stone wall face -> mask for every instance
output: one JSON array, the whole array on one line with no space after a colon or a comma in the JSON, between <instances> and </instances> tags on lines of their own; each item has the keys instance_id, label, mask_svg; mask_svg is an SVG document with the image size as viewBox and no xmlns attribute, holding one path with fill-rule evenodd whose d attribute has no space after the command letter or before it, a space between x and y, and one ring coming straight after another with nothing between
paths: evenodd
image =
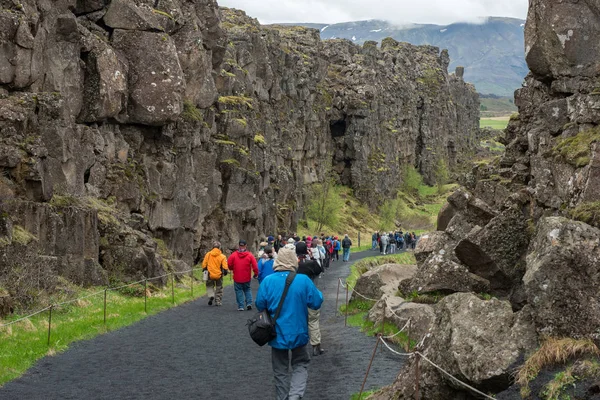
<instances>
[{"instance_id":1,"label":"stone wall face","mask_svg":"<svg viewBox=\"0 0 600 400\"><path fill-rule=\"evenodd\" d=\"M522 88L514 93L519 114L512 117L504 137L506 152L496 162L475 167L466 181L469 190L460 190L450 196L438 219L438 232L423 237L416 250L418 268L414 279L405 285L407 289L430 292L433 287L451 294L436 306L436 322L420 351L456 377L484 392L508 398L519 389L502 394L515 381L507 378L538 348L536 342L549 337L586 338L600 344L598 312L600 305L599 294L600 224L600 78L598 41L600 21L600 9L595 1L568 1L532 0L530 5L525 37L526 58L531 71ZM447 303L471 305L462 292L480 292L479 286L472 284L474 275L488 285L485 291L502 300L503 305L519 323L508 343L513 346L524 333L528 339L516 353L523 357L509 368L472 363L477 374L495 378L487 381L467 374L449 354L471 354L476 357L485 357L489 350L504 340L496 335L492 342L480 339L484 334L501 332L502 318L498 315L483 318L475 317L476 307L461 315L462 319L447 326ZM422 377L422 393L427 399L475 398L474 394L450 381L430 366L425 366ZM396 382L376 398L410 399L414 397L414 360L402 370ZM455 338L468 318L473 318L467 340L475 340L466 353L460 350L459 340L447 346L439 341L450 331ZM494 309L494 300L486 301L486 309ZM486 321L488 328L478 329L480 321ZM476 344L485 346L486 350L476 350ZM500 359L505 356L499 352L494 356Z\"/></svg>"},{"instance_id":2,"label":"stone wall face","mask_svg":"<svg viewBox=\"0 0 600 400\"><path fill-rule=\"evenodd\" d=\"M0 12L0 225L26 228L34 234L40 256L52 259L57 271L81 268L94 273L74 275L81 283L102 283L113 277L126 280L192 265L216 236L230 249L241 237L256 245L260 235L294 229L302 214L305 186L322 181L329 164L363 199L376 199L393 194L400 183L400 168L406 164L418 165L430 182L437 158L446 157L456 164L471 146L478 115L477 94L461 78L447 76L448 55L430 47L417 47L390 41L379 49L371 43L359 48L346 41L321 42L317 31L290 27L262 26L239 11L219 9L215 1L93 0L25 0L16 6L7 1ZM63 221L63 229L86 239L64 250L50 244L65 238L56 221ZM10 236L8 227L0 249L8 266L19 264L7 249L22 246ZM33 229L32 220L45 234ZM457 115L468 108L468 117Z\"/></svg>"}]
</instances>

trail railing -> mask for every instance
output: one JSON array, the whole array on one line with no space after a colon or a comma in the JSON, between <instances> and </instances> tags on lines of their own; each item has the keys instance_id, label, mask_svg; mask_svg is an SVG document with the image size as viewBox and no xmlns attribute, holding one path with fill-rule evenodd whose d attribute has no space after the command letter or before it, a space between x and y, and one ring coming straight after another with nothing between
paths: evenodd
<instances>
[{"instance_id":1,"label":"trail railing","mask_svg":"<svg viewBox=\"0 0 600 400\"><path fill-rule=\"evenodd\" d=\"M105 328L107 324L108 294L111 291L117 291L131 286L144 284L144 311L147 315L148 309L148 282L154 281L160 279L167 278L166 286L171 282L171 292L172 304L175 304L175 277L189 273L191 278L191 283L190 288L191 294L191 298L194 298L194 275L195 271L203 270L201 267L177 272L173 272L159 276L148 278L134 282L114 287L108 287L102 290L66 301L52 304L36 312L0 325L0 328L5 328L36 316L48 311L48 323L47 344L49 347L51 343L52 327L52 315L54 310L62 306L74 303L93 297L103 295L103 321Z\"/></svg>"}]
</instances>

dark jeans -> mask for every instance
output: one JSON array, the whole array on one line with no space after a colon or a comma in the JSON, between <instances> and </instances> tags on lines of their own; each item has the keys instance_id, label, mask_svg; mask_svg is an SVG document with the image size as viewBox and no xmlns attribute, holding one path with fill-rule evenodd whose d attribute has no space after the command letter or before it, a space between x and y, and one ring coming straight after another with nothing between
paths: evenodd
<instances>
[{"instance_id":1,"label":"dark jeans","mask_svg":"<svg viewBox=\"0 0 600 400\"><path fill-rule=\"evenodd\" d=\"M236 296L236 300L238 305L238 308L243 309L252 304L252 299L251 282L243 283L238 283L234 283L234 288ZM244 302L245 299L245 304Z\"/></svg>"}]
</instances>

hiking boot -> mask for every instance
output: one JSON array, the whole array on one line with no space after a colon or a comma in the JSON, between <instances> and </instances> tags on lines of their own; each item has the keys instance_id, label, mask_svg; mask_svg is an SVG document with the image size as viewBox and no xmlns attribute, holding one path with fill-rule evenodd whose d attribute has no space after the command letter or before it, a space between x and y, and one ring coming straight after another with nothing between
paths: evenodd
<instances>
[{"instance_id":1,"label":"hiking boot","mask_svg":"<svg viewBox=\"0 0 600 400\"><path fill-rule=\"evenodd\" d=\"M247 310L252 310L252 306L251 305L247 305Z\"/></svg>"},{"instance_id":2,"label":"hiking boot","mask_svg":"<svg viewBox=\"0 0 600 400\"><path fill-rule=\"evenodd\" d=\"M208 303L209 306L212 306L214 299L215 298L211 296Z\"/></svg>"},{"instance_id":3,"label":"hiking boot","mask_svg":"<svg viewBox=\"0 0 600 400\"><path fill-rule=\"evenodd\" d=\"M244 311L244 309L245 308L242 307L238 308L238 311Z\"/></svg>"},{"instance_id":4,"label":"hiking boot","mask_svg":"<svg viewBox=\"0 0 600 400\"><path fill-rule=\"evenodd\" d=\"M317 356L321 355L325 353L325 349L324 351L321 347L321 344L318 344L313 346L313 356Z\"/></svg>"}]
</instances>

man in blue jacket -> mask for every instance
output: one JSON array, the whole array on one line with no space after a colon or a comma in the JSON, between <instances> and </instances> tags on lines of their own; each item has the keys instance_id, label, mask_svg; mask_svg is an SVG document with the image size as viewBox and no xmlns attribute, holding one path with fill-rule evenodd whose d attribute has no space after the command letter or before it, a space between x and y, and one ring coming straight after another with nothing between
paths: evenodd
<instances>
[{"instance_id":1,"label":"man in blue jacket","mask_svg":"<svg viewBox=\"0 0 600 400\"><path fill-rule=\"evenodd\" d=\"M323 301L322 294L307 276L298 274L292 282L276 323L277 337L268 344L272 347L272 364L275 381L276 395L276 400L300 400L305 394L310 358L307 346L309 341L308 326L308 309L319 310ZM298 260L294 249L285 247L279 253L274 265L274 273L266 277L259 288L255 304L259 311L267 309L272 317L274 316L284 290L286 278L291 271L296 271L298 267ZM289 368L291 354L291 376Z\"/></svg>"}]
</instances>

